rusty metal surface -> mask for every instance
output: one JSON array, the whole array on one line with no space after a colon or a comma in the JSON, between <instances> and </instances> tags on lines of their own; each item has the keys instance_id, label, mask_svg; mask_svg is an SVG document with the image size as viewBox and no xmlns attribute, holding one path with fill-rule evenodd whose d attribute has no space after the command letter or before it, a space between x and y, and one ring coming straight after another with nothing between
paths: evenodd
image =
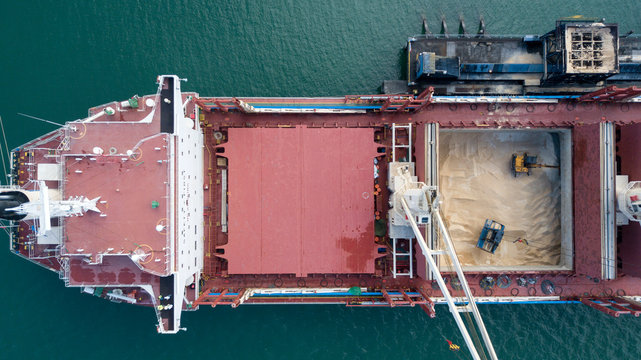
<instances>
[{"instance_id":1,"label":"rusty metal surface","mask_svg":"<svg viewBox=\"0 0 641 360\"><path fill-rule=\"evenodd\" d=\"M222 113L218 112L206 113L205 117L215 130L228 127L270 127L304 125L312 127L371 127L394 123L413 123L417 124L437 122L442 128L455 127L477 128L492 127L527 128L532 127L572 127L576 125L595 124L604 121L612 121L619 124L641 123L641 103L636 102L626 103L578 103L573 100L559 100L558 102L544 103L480 103L432 103L419 113L384 113L372 112L361 114L340 115L326 114L245 114L237 112ZM251 97L242 101L252 102Z\"/></svg>"},{"instance_id":2,"label":"rusty metal surface","mask_svg":"<svg viewBox=\"0 0 641 360\"><path fill-rule=\"evenodd\" d=\"M588 125L586 126L578 126L573 129L573 166L574 236L575 271L580 274L584 274L596 277L600 276L601 257L600 188L600 179L598 175L600 171L600 133L598 125Z\"/></svg>"}]
</instances>

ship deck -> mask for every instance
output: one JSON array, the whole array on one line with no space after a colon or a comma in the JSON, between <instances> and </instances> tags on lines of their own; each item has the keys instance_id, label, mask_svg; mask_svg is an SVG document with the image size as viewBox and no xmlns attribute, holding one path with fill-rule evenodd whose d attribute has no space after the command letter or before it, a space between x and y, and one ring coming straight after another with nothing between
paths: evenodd
<instances>
[{"instance_id":1,"label":"ship deck","mask_svg":"<svg viewBox=\"0 0 641 360\"><path fill-rule=\"evenodd\" d=\"M376 142L389 145L385 135L391 123L412 123L416 125L417 147L421 143L422 125L437 121L442 129L453 130L522 129L566 129L570 135L571 181L568 185L572 195L566 205L571 213L570 228L571 250L563 256L572 256L569 267L544 269L533 267L527 269L509 268L489 270L472 270L467 272L470 285L477 296L519 297L550 296L567 299L579 297L619 294L641 294L641 280L621 273L617 280L600 281L602 261L600 236L601 232L600 215L600 178L594 175L600 173L600 140L599 123L610 118L615 119L618 127L625 127L641 121L638 112L641 108L639 103L615 104L577 104L572 100L561 100L553 103L536 103L500 105L492 103L434 103L428 106L426 111L418 113L371 113L339 115L299 113L295 114L246 114L230 109L206 112L202 116L211 157L215 158L216 150L228 140L227 133L239 128L264 129L278 134L300 127L331 129L361 128L374 130ZM213 220L213 230L206 239L205 272L208 276L204 288L217 289L231 289L265 287L347 287L358 286L370 289L403 289L422 288L431 296L440 297L440 290L433 288L431 281L420 278L393 278L389 272L389 257L376 261L376 272L372 274L327 273L319 274L257 272L253 274L235 274L227 269L231 265L217 249L230 246L232 235L220 231L219 194L220 173L209 170L210 197L206 201L209 219ZM283 106L297 107L297 101L289 99L259 99L243 98L243 102L265 108ZM483 277L505 275L511 279L510 286L485 289L480 284ZM276 299L250 299L249 302L316 301L283 297ZM545 294L540 285L544 279L556 284L555 293ZM417 172L421 175L423 158L419 147L416 151ZM517 278L529 279L528 285L518 286ZM208 163L215 169L217 162L211 158ZM417 264L416 270L425 272L425 267ZM229 203L231 208L234 192L230 192ZM328 104L337 103L337 99L328 99ZM633 239L625 238L622 243L631 243ZM230 180L233 175L232 169L228 168Z\"/></svg>"},{"instance_id":2,"label":"ship deck","mask_svg":"<svg viewBox=\"0 0 641 360\"><path fill-rule=\"evenodd\" d=\"M148 124L141 124L144 129L139 130L130 124L97 124L86 124L86 138L74 139L71 144L70 154L65 156L64 166L66 174L65 197L84 196L90 199L99 197L101 214L90 212L81 217L71 217L66 220L66 254L73 256L90 256L92 260L102 257L123 255L134 259L147 271L160 275L166 275L171 257L166 230L157 231L156 227L167 223L169 214L168 192L169 188L167 183L168 169L167 137L161 134L150 136ZM91 149L98 144L107 146L109 142L117 142L121 151L112 155L97 156L91 153ZM131 137L119 136L117 141L110 141L114 133L130 132ZM126 155L126 149L136 152L131 157ZM119 149L115 145L108 148ZM125 129L119 128L124 125Z\"/></svg>"},{"instance_id":3,"label":"ship deck","mask_svg":"<svg viewBox=\"0 0 641 360\"><path fill-rule=\"evenodd\" d=\"M504 104L483 99L470 103L470 99L440 98L407 108L411 101L404 98L382 100L372 95L325 99L197 99L190 104L190 94L183 94L186 116L175 130L149 109L118 111L110 121L77 122L62 136L48 135L18 151L18 184L33 187L39 175L34 163L56 164L58 150L64 181L44 180L52 188L58 187L62 198L75 196L100 197L100 212L64 219L65 247L58 253L50 253L57 245L27 243L34 221L19 226L16 251L54 270L61 270L69 286L120 287L128 291L124 296L140 298L140 305L170 305L135 293L139 287L152 294L185 293L190 309L208 303L215 304L313 302L335 302L353 305L364 304L364 297L346 295L347 289L358 287L381 304L415 304L408 293L427 299L443 296L431 279L417 245L411 262L398 263L403 275L395 277L389 239L384 232L390 192L386 184L392 124L413 124L414 160L419 181L426 179L427 125L437 123L443 136L450 134L450 142L467 142L460 134L506 133L564 137L559 143L560 183L550 197L561 196L561 205L554 201L543 207L553 219L560 210L561 232L550 236L558 240L549 254L561 252L555 267L541 267L540 261L498 252L491 267L470 267L465 272L473 293L484 301L491 299L537 299L552 300L621 295L641 296L641 274L637 224L622 227L618 239L620 255L617 280L603 280L602 226L601 213L601 123L612 120L622 135L617 137L621 172L638 178L635 136L641 133L641 103L607 104L578 103L568 98ZM177 208L185 210L188 218L199 205L183 195L197 194L192 181L173 188L169 185L179 176L191 179L204 176L202 204L204 210L201 277L180 278L180 267L198 268L200 228L198 221L171 228ZM171 160L178 156L194 157L200 145L188 144L173 154L169 131L193 128L198 119L204 134L202 175L191 173L189 168L171 168ZM176 331L171 325L180 320L178 311L158 311L165 330ZM501 276L509 282L503 286L485 287L481 280ZM441 263L453 295L461 294L448 268ZM389 291L407 296L402 302L389 300ZM323 292L331 292L322 296L301 296L303 291ZM512 211L515 204L507 200L500 211ZM457 183L440 189L456 195ZM470 200L478 207L488 194ZM159 103L159 95L142 98ZM111 103L90 110L97 114ZM555 284L551 293L542 282ZM289 112L269 113L285 107ZM407 276L412 263L414 276ZM462 207L454 203L453 212Z\"/></svg>"},{"instance_id":4,"label":"ship deck","mask_svg":"<svg viewBox=\"0 0 641 360\"><path fill-rule=\"evenodd\" d=\"M304 278L307 274L360 273L374 273L374 260L378 255L374 237L374 204L370 194L373 187L373 162L377 149L371 128L340 129L313 129L305 127L287 128L231 128L228 132L229 142L220 147L228 163L228 243L221 247L228 262L228 274L293 274Z\"/></svg>"},{"instance_id":5,"label":"ship deck","mask_svg":"<svg viewBox=\"0 0 641 360\"><path fill-rule=\"evenodd\" d=\"M64 200L80 196L90 199L99 198L97 206L101 213L89 211L81 216L66 217L63 221L52 221L52 227L63 230L64 246L60 247L61 239L31 241L38 224L30 220L18 228L14 237L14 250L50 269L60 271L68 286L95 288L89 292L96 295L148 306L158 303L151 295L161 293L161 279L168 275L176 258L169 231L172 204L170 200L170 180L176 175L171 173L170 162L175 155L171 153L170 138L162 128L168 125L162 121L160 108L153 105L160 103L160 94L139 97L137 108L126 107L118 101L90 108L88 121L78 121L26 144L17 150L14 161L17 169L15 183L29 190L37 190L40 180L49 187L52 198ZM194 105L187 100L197 95L193 93L183 93L181 101L186 104L185 112L194 113ZM163 312L161 316L164 328L172 330L173 312ZM194 290L190 289L184 293L193 301L195 297ZM116 110L113 115L105 115L103 110L109 107ZM40 163L50 167L41 169ZM117 288L124 292L111 292Z\"/></svg>"}]
</instances>

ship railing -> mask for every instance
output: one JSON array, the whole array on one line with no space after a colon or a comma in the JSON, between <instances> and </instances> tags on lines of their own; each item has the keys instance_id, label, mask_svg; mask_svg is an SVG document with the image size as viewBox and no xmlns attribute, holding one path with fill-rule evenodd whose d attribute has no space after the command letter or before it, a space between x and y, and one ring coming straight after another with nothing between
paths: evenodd
<instances>
[{"instance_id":1,"label":"ship railing","mask_svg":"<svg viewBox=\"0 0 641 360\"><path fill-rule=\"evenodd\" d=\"M64 158L60 152L56 162L60 165L60 172L61 170L60 179L58 183L58 188L59 194L61 199L65 200L65 194L66 184L67 180L65 175L65 163ZM59 224L61 232L63 239L65 238L65 222L64 218L60 218ZM60 241L64 244L64 239Z\"/></svg>"},{"instance_id":2,"label":"ship railing","mask_svg":"<svg viewBox=\"0 0 641 360\"><path fill-rule=\"evenodd\" d=\"M33 259L49 259L57 257L60 255L60 245L53 247L47 247L40 252L43 255L39 256L35 256L31 258Z\"/></svg>"},{"instance_id":3,"label":"ship railing","mask_svg":"<svg viewBox=\"0 0 641 360\"><path fill-rule=\"evenodd\" d=\"M28 173L27 183L21 187L26 188L27 184L33 182L37 181L37 166L35 153L40 151L45 152L53 152L53 154L45 154L44 157L47 158L55 157L57 164L61 162L60 154L60 150L58 148L44 147L32 147L24 149L27 155L26 162L21 165L25 168L23 169Z\"/></svg>"},{"instance_id":4,"label":"ship railing","mask_svg":"<svg viewBox=\"0 0 641 360\"><path fill-rule=\"evenodd\" d=\"M14 227L13 223L15 222L11 221L6 221L2 220L1 222L0 220L0 226L9 237L10 241L10 249L13 253L15 247L16 237L13 231L12 231Z\"/></svg>"},{"instance_id":5,"label":"ship railing","mask_svg":"<svg viewBox=\"0 0 641 360\"><path fill-rule=\"evenodd\" d=\"M60 217L58 221L58 226L60 227L60 231L59 233L61 237L60 241L60 245L57 248L57 250L55 254L59 257L63 252L63 248L66 244L65 243L66 238L67 240L66 231L66 225L65 227L66 220L64 217ZM61 196L63 193L61 189L61 191ZM63 183L64 181L60 182Z\"/></svg>"},{"instance_id":6,"label":"ship railing","mask_svg":"<svg viewBox=\"0 0 641 360\"><path fill-rule=\"evenodd\" d=\"M161 333L160 329L161 327L163 328L163 332L167 330L163 321L162 315L159 309L158 310L159 300L154 296L153 292L149 294L152 296L152 306L156 315L158 322L158 332Z\"/></svg>"},{"instance_id":7,"label":"ship railing","mask_svg":"<svg viewBox=\"0 0 641 360\"><path fill-rule=\"evenodd\" d=\"M37 175L37 164L35 161L35 156L36 152L45 152L44 158L54 158L56 163L64 167L64 162L61 153L62 151L67 150L68 145L60 146L55 148L51 147L32 147L25 149L27 156L27 163L22 165L26 165L26 170L28 173L28 178L26 183L21 187L28 188L31 183L34 183L34 189L39 190ZM64 177L61 173L60 179L57 189L58 189L63 199L64 197L64 188L65 182ZM68 138L64 133L60 143L61 144L66 141L68 144ZM64 169L60 170L64 173Z\"/></svg>"},{"instance_id":8,"label":"ship railing","mask_svg":"<svg viewBox=\"0 0 641 360\"><path fill-rule=\"evenodd\" d=\"M431 33L429 34L420 34L414 35L408 38L408 42L412 42L421 39L471 39L485 39L489 40L494 39L522 39L527 35L519 34L491 34L493 35L471 33L465 34L452 33L442 34L435 34Z\"/></svg>"},{"instance_id":9,"label":"ship railing","mask_svg":"<svg viewBox=\"0 0 641 360\"><path fill-rule=\"evenodd\" d=\"M165 273L169 272L171 268L171 264L174 260L173 252L174 246L172 239L174 232L174 225L175 227L174 217L172 214L176 205L176 199L171 199L172 191L172 182L175 177L174 177L171 170L177 171L176 166L172 161L175 158L174 153L175 152L174 143L168 135L166 136L169 153L167 157L167 179L169 180L166 185L166 190L165 197L169 203L166 212L167 223L166 236L166 245L165 254L166 258L165 269ZM174 188L178 184L174 183Z\"/></svg>"},{"instance_id":10,"label":"ship railing","mask_svg":"<svg viewBox=\"0 0 641 360\"><path fill-rule=\"evenodd\" d=\"M8 184L9 186L13 186L16 182L17 179L13 178L17 175L17 164L15 156L16 150L12 150L10 153L10 167L11 165L10 175L8 180Z\"/></svg>"},{"instance_id":11,"label":"ship railing","mask_svg":"<svg viewBox=\"0 0 641 360\"><path fill-rule=\"evenodd\" d=\"M100 109L100 111L109 106L110 106L119 111L123 111L128 110L128 108L124 109L121 106L121 101L115 100L117 101L112 101L98 105L92 107L88 109L87 113L87 117L76 121L82 121L87 119L97 114L96 110ZM144 101L148 98L153 98L155 101L156 106L159 104L161 89L162 91L162 84L159 84L156 93L153 95L144 95L138 97L139 103L144 104ZM180 80L186 80L185 78ZM125 102L130 99L126 99ZM191 91L187 93L192 93Z\"/></svg>"},{"instance_id":12,"label":"ship railing","mask_svg":"<svg viewBox=\"0 0 641 360\"><path fill-rule=\"evenodd\" d=\"M28 258L30 259L34 259L34 250L36 242L36 236L34 232L33 232L26 235L25 244L27 246L28 252Z\"/></svg>"},{"instance_id":13,"label":"ship railing","mask_svg":"<svg viewBox=\"0 0 641 360\"><path fill-rule=\"evenodd\" d=\"M13 253L15 249L15 245L18 239L16 234L17 228L18 226L16 221L6 220L0 220L0 228L9 236L10 242L10 249Z\"/></svg>"},{"instance_id":14,"label":"ship railing","mask_svg":"<svg viewBox=\"0 0 641 360\"><path fill-rule=\"evenodd\" d=\"M67 286L69 283L70 266L69 259L66 257L58 257L56 258L60 265L59 278L64 281Z\"/></svg>"},{"instance_id":15,"label":"ship railing","mask_svg":"<svg viewBox=\"0 0 641 360\"><path fill-rule=\"evenodd\" d=\"M37 148L43 144L46 144L50 142L58 136L65 135L62 131L67 125L60 125L62 128L57 129L35 139L23 145L19 148L26 149L32 149Z\"/></svg>"},{"instance_id":16,"label":"ship railing","mask_svg":"<svg viewBox=\"0 0 641 360\"><path fill-rule=\"evenodd\" d=\"M27 151L27 162L22 165L25 165L25 171L27 172L29 181L33 181L34 179L34 172L36 172L37 165L34 163L35 159L34 155L35 149L32 148Z\"/></svg>"},{"instance_id":17,"label":"ship railing","mask_svg":"<svg viewBox=\"0 0 641 360\"><path fill-rule=\"evenodd\" d=\"M27 248L28 252L28 259L34 259L34 249L37 242L37 234L40 228L39 218L34 218L31 227L31 232L26 235L24 244ZM33 182L34 186L33 190L37 192L40 190L40 182L30 179L29 182Z\"/></svg>"},{"instance_id":18,"label":"ship railing","mask_svg":"<svg viewBox=\"0 0 641 360\"><path fill-rule=\"evenodd\" d=\"M412 100L416 97L411 94L399 94L389 95L383 94L375 95L370 94L366 95L345 95L344 98L345 103L353 102L362 103L366 103L381 102L389 100L404 101L408 100Z\"/></svg>"},{"instance_id":19,"label":"ship railing","mask_svg":"<svg viewBox=\"0 0 641 360\"><path fill-rule=\"evenodd\" d=\"M34 217L33 221L33 225L31 225L31 232L26 235L24 244L27 248L28 252L28 258L31 259L34 257L34 246L36 242L36 235L39 228L39 219ZM30 175L29 182L34 182L34 189L36 192L40 190L40 185L38 182L31 179L31 173ZM30 152L31 155L34 152Z\"/></svg>"}]
</instances>

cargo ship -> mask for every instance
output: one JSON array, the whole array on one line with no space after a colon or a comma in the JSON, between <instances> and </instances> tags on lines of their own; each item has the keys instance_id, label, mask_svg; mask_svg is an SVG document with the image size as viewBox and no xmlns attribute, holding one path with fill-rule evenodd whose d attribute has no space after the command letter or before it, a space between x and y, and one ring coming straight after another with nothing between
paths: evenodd
<instances>
[{"instance_id":1,"label":"cargo ship","mask_svg":"<svg viewBox=\"0 0 641 360\"><path fill-rule=\"evenodd\" d=\"M86 118L72 121L11 151L9 181L0 191L0 215L9 234L11 252L58 274L65 285L108 300L150 307L156 313L158 333L169 334L181 331L181 313L205 306L237 306L251 304L341 304L351 307L418 307L434 318L436 304L447 304L473 358L497 357L476 304L580 302L613 316L641 315L641 160L637 155L641 126L641 37L618 34L618 26L600 19L568 18L557 21L555 29L544 35L502 36L488 34L481 19L478 32L469 35L461 18L458 34L449 34L443 21L441 34L426 33L408 38L403 80L384 81L379 94L310 98L206 97L180 90L184 80L172 74L157 77L157 93L92 107Z\"/></svg>"}]
</instances>

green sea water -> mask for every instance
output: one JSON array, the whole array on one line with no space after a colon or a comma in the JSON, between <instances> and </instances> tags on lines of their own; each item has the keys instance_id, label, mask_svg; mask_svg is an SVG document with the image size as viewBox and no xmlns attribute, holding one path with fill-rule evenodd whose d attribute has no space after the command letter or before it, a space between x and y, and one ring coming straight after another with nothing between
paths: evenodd
<instances>
[{"instance_id":1,"label":"green sea water","mask_svg":"<svg viewBox=\"0 0 641 360\"><path fill-rule=\"evenodd\" d=\"M59 122L85 117L89 106L155 92L157 74L176 74L189 80L182 88L211 96L321 96L377 92L382 80L400 78L400 59L407 36L421 32L421 15L426 17L433 31L438 31L441 14L448 18L450 31L456 32L458 15L464 15L469 29L475 31L479 14L484 15L490 34L540 34L552 29L556 18L578 14L599 17L621 24L621 32L641 32L641 4L634 0L610 1L460 1L454 0L424 1L285 1L15 1L0 1L0 113L9 136L9 147L15 147L55 127L18 116L19 112ZM150 309L111 303L63 286L57 275L10 254L7 238L6 250L0 252L0 359L250 359L465 359L470 358L447 307L437 306L437 319L430 319L419 309L353 309L342 306L253 306L206 308L183 315L183 325L189 330L170 337L156 334L154 313ZM582 305L479 305L500 359L641 359L641 319L629 317L614 319ZM445 337L463 346L461 353L449 352Z\"/></svg>"}]
</instances>

